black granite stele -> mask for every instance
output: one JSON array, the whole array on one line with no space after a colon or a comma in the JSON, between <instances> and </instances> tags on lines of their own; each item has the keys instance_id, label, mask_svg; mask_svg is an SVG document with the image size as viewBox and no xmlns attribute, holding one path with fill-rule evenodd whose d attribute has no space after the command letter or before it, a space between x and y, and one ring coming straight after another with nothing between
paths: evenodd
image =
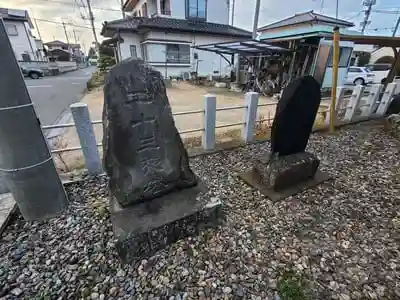
<instances>
[{"instance_id":1,"label":"black granite stele","mask_svg":"<svg viewBox=\"0 0 400 300\"><path fill-rule=\"evenodd\" d=\"M174 123L163 79L160 73L138 59L129 59L118 64L110 70L105 79L104 95L103 124L104 167L109 177L111 216L114 232L117 238L117 249L123 262L132 262L148 256L183 237L196 234L202 229L219 225L221 211L221 202L207 193L207 189L197 181L195 174L190 170L188 155Z\"/></svg>"},{"instance_id":2,"label":"black granite stele","mask_svg":"<svg viewBox=\"0 0 400 300\"><path fill-rule=\"evenodd\" d=\"M312 76L305 76L297 79L290 83L285 89L277 107L271 133L271 153L267 154L253 162L253 167L240 175L243 180L250 185L258 189L265 195L274 200L280 200L314 186L328 179L327 175L318 171L319 160L315 155L305 151L308 141L316 116L321 99L320 85Z\"/></svg>"}]
</instances>

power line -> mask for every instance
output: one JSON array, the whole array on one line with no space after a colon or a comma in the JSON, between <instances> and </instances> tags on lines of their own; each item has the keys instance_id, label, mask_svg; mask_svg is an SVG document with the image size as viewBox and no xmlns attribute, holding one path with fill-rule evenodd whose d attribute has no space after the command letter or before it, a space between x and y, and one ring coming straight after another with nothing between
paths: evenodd
<instances>
[{"instance_id":1,"label":"power line","mask_svg":"<svg viewBox=\"0 0 400 300\"><path fill-rule=\"evenodd\" d=\"M56 0L31 0L34 2L41 2L54 3L61 4L69 6L75 6L75 3ZM91 7L92 9L99 10L107 11L118 12L120 13L121 11L118 9L109 8L97 7ZM86 9L86 8L83 4L83 6L78 5L78 7L82 7Z\"/></svg>"},{"instance_id":2,"label":"power line","mask_svg":"<svg viewBox=\"0 0 400 300\"><path fill-rule=\"evenodd\" d=\"M399 12L397 11L387 10L375 9L377 10L373 10L371 11L377 13L392 14L399 14Z\"/></svg>"},{"instance_id":3,"label":"power line","mask_svg":"<svg viewBox=\"0 0 400 300\"><path fill-rule=\"evenodd\" d=\"M64 25L62 24L64 23L50 20L39 19L35 18L33 19L41 22L43 22L57 24ZM71 23L65 23L63 24L68 25L70 26L79 28L92 29L92 27L80 25L78 25ZM95 28L100 30L102 29L100 28Z\"/></svg>"}]
</instances>

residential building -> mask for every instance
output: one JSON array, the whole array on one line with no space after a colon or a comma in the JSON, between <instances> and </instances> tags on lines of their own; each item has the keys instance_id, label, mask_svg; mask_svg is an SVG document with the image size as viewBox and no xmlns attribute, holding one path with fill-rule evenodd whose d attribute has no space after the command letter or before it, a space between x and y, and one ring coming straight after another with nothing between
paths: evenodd
<instances>
[{"instance_id":1,"label":"residential building","mask_svg":"<svg viewBox=\"0 0 400 300\"><path fill-rule=\"evenodd\" d=\"M66 61L70 61L74 60L78 62L79 63L83 61L84 55L82 51L81 52L81 48L80 44L70 44L63 42L59 40L53 40L55 41L48 42L44 44L48 49L48 55L50 60Z\"/></svg>"},{"instance_id":2,"label":"residential building","mask_svg":"<svg viewBox=\"0 0 400 300\"><path fill-rule=\"evenodd\" d=\"M34 36L33 36L31 31L34 27L28 13L28 11L24 10L16 9L0 8L0 18L2 18L4 22L8 36L10 40L15 56L18 61L29 61L40 60L40 57L37 56L37 48Z\"/></svg>"},{"instance_id":3,"label":"residential building","mask_svg":"<svg viewBox=\"0 0 400 300\"><path fill-rule=\"evenodd\" d=\"M223 55L223 48L220 54L201 50L194 50L192 46L250 39L252 33L229 25L229 0L216 0L210 1L198 0L129 0L122 6L129 15L127 18L104 23L101 33L104 37L111 38L103 43L114 46L117 60L122 60L133 56L141 58L158 70L166 77L174 76L187 78L191 72L204 77L211 74L218 75L225 75L230 74L232 67L232 57Z\"/></svg>"}]
</instances>

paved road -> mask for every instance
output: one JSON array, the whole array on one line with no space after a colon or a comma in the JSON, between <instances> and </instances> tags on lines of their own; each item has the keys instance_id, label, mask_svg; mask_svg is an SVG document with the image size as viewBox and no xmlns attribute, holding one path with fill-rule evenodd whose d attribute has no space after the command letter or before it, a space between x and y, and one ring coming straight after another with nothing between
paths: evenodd
<instances>
[{"instance_id":1,"label":"paved road","mask_svg":"<svg viewBox=\"0 0 400 300\"><path fill-rule=\"evenodd\" d=\"M42 125L49 125L55 123L63 113L68 109L69 105L80 100L86 87L86 84L91 75L95 71L95 67L89 67L57 76L51 77L46 77L38 80L28 79L25 80L27 86L36 110L37 114Z\"/></svg>"}]
</instances>

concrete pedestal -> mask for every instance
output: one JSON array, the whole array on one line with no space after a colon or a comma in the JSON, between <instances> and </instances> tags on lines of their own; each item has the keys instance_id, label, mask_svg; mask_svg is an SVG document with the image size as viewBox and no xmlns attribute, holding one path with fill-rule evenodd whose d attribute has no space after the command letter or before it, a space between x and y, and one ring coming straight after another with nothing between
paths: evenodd
<instances>
[{"instance_id":1,"label":"concrete pedestal","mask_svg":"<svg viewBox=\"0 0 400 300\"><path fill-rule=\"evenodd\" d=\"M199 183L196 187L186 189L174 192L158 198L126 207L122 207L115 198L111 198L111 216L114 232L118 239L116 246L122 261L126 263L134 262L151 255L157 251L178 240L187 236L198 234L201 230L212 227L217 227L220 223L222 214L221 203L217 198L212 198L206 194L206 190L203 184Z\"/></svg>"}]
</instances>

